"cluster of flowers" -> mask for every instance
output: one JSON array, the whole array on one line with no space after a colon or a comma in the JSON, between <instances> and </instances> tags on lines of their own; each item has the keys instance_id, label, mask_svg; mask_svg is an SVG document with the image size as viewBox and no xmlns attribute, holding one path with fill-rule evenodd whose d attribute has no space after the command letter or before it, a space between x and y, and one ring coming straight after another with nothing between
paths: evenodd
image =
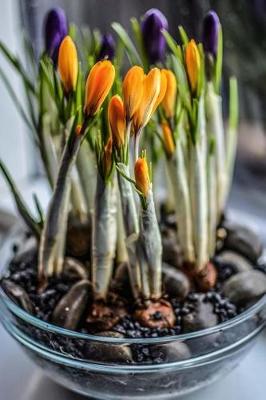
<instances>
[{"instance_id":1,"label":"cluster of flowers","mask_svg":"<svg viewBox=\"0 0 266 400\"><path fill-rule=\"evenodd\" d=\"M25 221L39 240L39 285L44 288L49 277L63 272L66 243L70 230L77 235L76 250L84 245L96 299L106 300L115 262L127 264L135 298L160 299L162 295L162 243L153 194L151 169L147 160L159 158L164 160L168 185L168 204L175 212L184 265L198 277L208 277L210 286L215 282L209 262L215 251L216 230L225 206L231 179L236 143L237 119L237 92L236 81L233 77L230 82L230 110L228 130L224 133L220 92L222 61L222 32L218 16L212 11L207 14L203 26L203 45L189 39L184 29L179 27L182 44L178 45L168 32L168 22L160 10L148 10L140 24L136 19L131 19L137 48L121 25L116 23L112 25L118 36L117 46L110 33L99 40L96 32L78 34L73 26L69 28L65 14L62 9L53 9L48 13L45 23L45 53L41 56L35 83L30 80L17 59L14 59L25 84L31 120L25 115L26 121L33 129L47 176L53 192L45 219L36 198L39 220L33 219L2 162L0 166L14 194L17 205ZM132 65L121 79L122 55L124 48ZM13 57L1 43L1 49L12 62Z\"/></svg>"}]
</instances>

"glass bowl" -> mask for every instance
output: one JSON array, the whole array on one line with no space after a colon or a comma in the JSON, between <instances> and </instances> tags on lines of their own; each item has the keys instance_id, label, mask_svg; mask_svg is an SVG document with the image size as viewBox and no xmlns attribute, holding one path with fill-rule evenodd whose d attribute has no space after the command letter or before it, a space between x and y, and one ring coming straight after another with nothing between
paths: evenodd
<instances>
[{"instance_id":1,"label":"glass bowl","mask_svg":"<svg viewBox=\"0 0 266 400\"><path fill-rule=\"evenodd\" d=\"M159 338L131 339L89 335L61 328L38 319L22 310L0 289L0 312L1 322L6 330L24 349L29 356L51 379L72 390L95 399L133 399L174 399L179 396L195 391L219 379L238 365L241 360L254 344L257 337L264 327L266 322L266 295L250 308L231 320L211 328L187 334ZM156 354L156 362L149 361L148 354ZM0 274L5 273L4 265Z\"/></svg>"}]
</instances>

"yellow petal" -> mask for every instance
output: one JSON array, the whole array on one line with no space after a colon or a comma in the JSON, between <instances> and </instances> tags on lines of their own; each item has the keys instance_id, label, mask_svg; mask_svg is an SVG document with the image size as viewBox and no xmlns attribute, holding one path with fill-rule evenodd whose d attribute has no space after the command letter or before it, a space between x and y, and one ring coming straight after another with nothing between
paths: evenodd
<instances>
[{"instance_id":1,"label":"yellow petal","mask_svg":"<svg viewBox=\"0 0 266 400\"><path fill-rule=\"evenodd\" d=\"M154 68L144 77L143 84L143 91L141 101L139 106L133 118L135 134L139 131L139 129L143 127L148 123L151 116L157 100L160 94L161 82L161 73L158 68Z\"/></svg>"},{"instance_id":2,"label":"yellow petal","mask_svg":"<svg viewBox=\"0 0 266 400\"><path fill-rule=\"evenodd\" d=\"M172 133L169 125L167 122L163 122L161 125L163 134L163 141L166 152L168 157L171 157L173 154L175 149L175 145L173 139Z\"/></svg>"},{"instance_id":3,"label":"yellow petal","mask_svg":"<svg viewBox=\"0 0 266 400\"><path fill-rule=\"evenodd\" d=\"M138 158L135 164L134 170L136 185L137 189L146 197L149 191L150 187L150 183L148 167L147 163L146 158Z\"/></svg>"},{"instance_id":4,"label":"yellow petal","mask_svg":"<svg viewBox=\"0 0 266 400\"><path fill-rule=\"evenodd\" d=\"M112 63L108 60L104 60L96 63L92 68L89 74L86 82L85 97L85 102L84 111L87 116L92 116L96 114L99 110L108 94L113 84L115 76L115 69Z\"/></svg>"},{"instance_id":5,"label":"yellow petal","mask_svg":"<svg viewBox=\"0 0 266 400\"><path fill-rule=\"evenodd\" d=\"M200 55L196 44L194 40L193 39L187 44L185 52L185 60L188 77L192 92L195 93L197 88L198 81L200 69Z\"/></svg>"},{"instance_id":6,"label":"yellow petal","mask_svg":"<svg viewBox=\"0 0 266 400\"><path fill-rule=\"evenodd\" d=\"M58 59L58 68L59 72L64 88L65 92L68 93L75 90L77 81L78 69L78 60L76 47L73 41L70 36L66 36L61 43L59 50Z\"/></svg>"},{"instance_id":7,"label":"yellow petal","mask_svg":"<svg viewBox=\"0 0 266 400\"><path fill-rule=\"evenodd\" d=\"M163 69L162 72L165 76L167 80L167 87L165 95L162 101L162 106L164 110L165 114L167 118L172 118L174 114L176 100L177 86L176 78L174 74L171 70Z\"/></svg>"},{"instance_id":8,"label":"yellow petal","mask_svg":"<svg viewBox=\"0 0 266 400\"><path fill-rule=\"evenodd\" d=\"M142 97L143 87L144 72L142 67L137 66L132 66L127 73L124 79L122 88L125 107L127 119L130 120L132 119L134 114L138 108Z\"/></svg>"},{"instance_id":9,"label":"yellow petal","mask_svg":"<svg viewBox=\"0 0 266 400\"><path fill-rule=\"evenodd\" d=\"M114 146L119 149L120 147L124 145L125 139L125 133L126 125L124 105L122 100L120 96L116 95L111 98L111 99L109 103L108 110L108 118L112 134L113 142L114 142Z\"/></svg>"}]
</instances>

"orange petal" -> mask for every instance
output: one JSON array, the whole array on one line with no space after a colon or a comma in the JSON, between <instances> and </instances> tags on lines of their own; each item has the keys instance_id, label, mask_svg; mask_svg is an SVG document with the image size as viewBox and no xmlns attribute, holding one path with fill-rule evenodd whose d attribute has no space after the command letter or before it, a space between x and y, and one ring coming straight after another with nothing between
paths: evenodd
<instances>
[{"instance_id":1,"label":"orange petal","mask_svg":"<svg viewBox=\"0 0 266 400\"><path fill-rule=\"evenodd\" d=\"M78 60L76 47L73 41L70 36L66 36L61 43L59 50L58 57L58 68L59 72L64 88L65 92L68 93L75 90L77 81L78 69Z\"/></svg>"},{"instance_id":2,"label":"orange petal","mask_svg":"<svg viewBox=\"0 0 266 400\"><path fill-rule=\"evenodd\" d=\"M110 175L112 168L113 163L112 152L112 139L110 136L106 144L103 151L103 170L105 177L108 177Z\"/></svg>"},{"instance_id":3,"label":"orange petal","mask_svg":"<svg viewBox=\"0 0 266 400\"><path fill-rule=\"evenodd\" d=\"M114 146L119 149L120 147L124 145L125 139L125 133L126 125L124 105L122 100L120 96L116 95L111 98L111 99L109 103L108 110L108 118L112 134L113 142L114 142Z\"/></svg>"},{"instance_id":4,"label":"orange petal","mask_svg":"<svg viewBox=\"0 0 266 400\"><path fill-rule=\"evenodd\" d=\"M175 145L173 139L172 133L169 125L167 122L163 122L161 125L163 134L163 141L166 152L168 157L171 157L173 154L175 149Z\"/></svg>"},{"instance_id":5,"label":"orange petal","mask_svg":"<svg viewBox=\"0 0 266 400\"><path fill-rule=\"evenodd\" d=\"M151 116L157 100L160 94L161 84L161 74L159 68L152 68L149 72L145 77L143 83L143 91L141 101L139 107L134 115L134 125L135 133L139 132L139 129L143 127L148 123Z\"/></svg>"},{"instance_id":6,"label":"orange petal","mask_svg":"<svg viewBox=\"0 0 266 400\"><path fill-rule=\"evenodd\" d=\"M141 100L143 89L144 72L142 67L137 66L132 66L127 73L123 81L123 85L122 87L125 106L127 119L131 120L134 114L138 108Z\"/></svg>"},{"instance_id":7,"label":"orange petal","mask_svg":"<svg viewBox=\"0 0 266 400\"><path fill-rule=\"evenodd\" d=\"M137 189L146 197L148 194L150 187L150 183L148 167L147 163L146 158L138 158L135 164L134 171Z\"/></svg>"},{"instance_id":8,"label":"orange petal","mask_svg":"<svg viewBox=\"0 0 266 400\"><path fill-rule=\"evenodd\" d=\"M164 99L167 88L167 79L162 69L161 72L161 77L160 88L160 92L158 96L152 111L153 114L162 101Z\"/></svg>"},{"instance_id":9,"label":"orange petal","mask_svg":"<svg viewBox=\"0 0 266 400\"><path fill-rule=\"evenodd\" d=\"M200 69L200 55L196 44L194 40L193 39L187 44L185 52L185 60L188 77L192 92L195 92L197 88L198 80Z\"/></svg>"},{"instance_id":10,"label":"orange petal","mask_svg":"<svg viewBox=\"0 0 266 400\"><path fill-rule=\"evenodd\" d=\"M177 90L177 85L176 78L174 74L171 70L163 69L162 71L165 76L167 80L167 87L165 95L162 101L162 106L165 112L166 117L168 118L172 118L174 114Z\"/></svg>"},{"instance_id":11,"label":"orange petal","mask_svg":"<svg viewBox=\"0 0 266 400\"><path fill-rule=\"evenodd\" d=\"M87 116L92 116L96 114L99 110L108 94L113 84L115 76L115 69L112 63L108 60L104 60L96 63L92 68L89 74L86 82L85 97L85 102L84 111Z\"/></svg>"}]
</instances>

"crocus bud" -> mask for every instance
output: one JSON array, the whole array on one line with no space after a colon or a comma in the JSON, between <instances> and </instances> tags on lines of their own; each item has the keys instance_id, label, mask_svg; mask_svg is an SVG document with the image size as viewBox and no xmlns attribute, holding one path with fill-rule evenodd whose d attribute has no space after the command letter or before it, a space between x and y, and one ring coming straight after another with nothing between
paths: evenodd
<instances>
[{"instance_id":1,"label":"crocus bud","mask_svg":"<svg viewBox=\"0 0 266 400\"><path fill-rule=\"evenodd\" d=\"M214 11L209 11L205 17L203 23L203 29L202 40L205 53L209 53L210 54L215 58L217 53L218 39L219 27L220 23L219 19L217 15Z\"/></svg>"},{"instance_id":2,"label":"crocus bud","mask_svg":"<svg viewBox=\"0 0 266 400\"><path fill-rule=\"evenodd\" d=\"M164 111L167 118L171 118L174 116L176 99L177 88L177 84L175 75L174 74L171 70L163 69L162 72L165 75L167 82L166 92L164 97L162 101L162 106Z\"/></svg>"},{"instance_id":3,"label":"crocus bud","mask_svg":"<svg viewBox=\"0 0 266 400\"><path fill-rule=\"evenodd\" d=\"M107 60L96 62L96 64L91 69L86 82L85 94L85 98L84 113L89 117L93 116L98 112L109 92L113 84L115 76L115 69L112 63Z\"/></svg>"},{"instance_id":4,"label":"crocus bud","mask_svg":"<svg viewBox=\"0 0 266 400\"><path fill-rule=\"evenodd\" d=\"M58 60L58 68L65 92L69 93L75 90L77 81L78 71L78 60L76 47L73 41L70 36L66 36L63 40L61 44L59 49Z\"/></svg>"},{"instance_id":5,"label":"crocus bud","mask_svg":"<svg viewBox=\"0 0 266 400\"><path fill-rule=\"evenodd\" d=\"M111 130L112 134L113 143L116 148L119 149L124 145L125 139L125 133L126 125L124 105L122 100L120 96L116 95L111 98L111 99L109 103L108 110L108 117Z\"/></svg>"},{"instance_id":6,"label":"crocus bud","mask_svg":"<svg viewBox=\"0 0 266 400\"><path fill-rule=\"evenodd\" d=\"M168 157L170 157L173 155L175 148L175 146L171 130L169 125L167 122L163 122L161 125L163 136L163 141L165 150Z\"/></svg>"},{"instance_id":7,"label":"crocus bud","mask_svg":"<svg viewBox=\"0 0 266 400\"><path fill-rule=\"evenodd\" d=\"M148 167L147 162L145 157L143 158L138 158L135 164L134 171L136 184L136 188L141 192L144 197L147 197L148 194L150 189L150 183Z\"/></svg>"},{"instance_id":8,"label":"crocus bud","mask_svg":"<svg viewBox=\"0 0 266 400\"><path fill-rule=\"evenodd\" d=\"M63 9L59 7L55 7L48 12L45 19L44 24L44 30L45 48L46 52L52 59L57 64L58 50L60 45L63 39L67 34L68 30L68 26L67 19L65 13Z\"/></svg>"},{"instance_id":9,"label":"crocus bud","mask_svg":"<svg viewBox=\"0 0 266 400\"><path fill-rule=\"evenodd\" d=\"M112 154L112 139L110 136L106 144L103 151L103 172L105 177L107 178L110 174L112 170L113 161Z\"/></svg>"},{"instance_id":10,"label":"crocus bud","mask_svg":"<svg viewBox=\"0 0 266 400\"><path fill-rule=\"evenodd\" d=\"M143 82L145 74L142 67L136 66L132 66L127 73L123 81L123 86L122 86L124 102L125 106L126 116L127 120L132 120L133 116L139 107L142 96L143 90Z\"/></svg>"},{"instance_id":11,"label":"crocus bud","mask_svg":"<svg viewBox=\"0 0 266 400\"><path fill-rule=\"evenodd\" d=\"M109 33L102 36L101 45L99 53L97 59L100 60L106 59L113 60L115 53L115 42L113 37L112 34Z\"/></svg>"},{"instance_id":12,"label":"crocus bud","mask_svg":"<svg viewBox=\"0 0 266 400\"><path fill-rule=\"evenodd\" d=\"M159 96L160 96L161 84L161 71L157 68L152 68L149 72L144 78L143 83L143 91L140 104L135 114L133 119L135 134L149 122Z\"/></svg>"},{"instance_id":13,"label":"crocus bud","mask_svg":"<svg viewBox=\"0 0 266 400\"><path fill-rule=\"evenodd\" d=\"M144 15L141 28L142 32L144 46L148 57L151 64L155 64L156 62L163 61L165 57L166 46L166 42L164 37L162 33L162 29L168 30L168 22L165 16L160 10L154 8L147 11Z\"/></svg>"},{"instance_id":14,"label":"crocus bud","mask_svg":"<svg viewBox=\"0 0 266 400\"><path fill-rule=\"evenodd\" d=\"M189 81L192 92L195 93L197 89L198 80L199 76L200 68L200 55L196 44L194 40L193 39L187 44L185 52L185 62Z\"/></svg>"}]
</instances>

